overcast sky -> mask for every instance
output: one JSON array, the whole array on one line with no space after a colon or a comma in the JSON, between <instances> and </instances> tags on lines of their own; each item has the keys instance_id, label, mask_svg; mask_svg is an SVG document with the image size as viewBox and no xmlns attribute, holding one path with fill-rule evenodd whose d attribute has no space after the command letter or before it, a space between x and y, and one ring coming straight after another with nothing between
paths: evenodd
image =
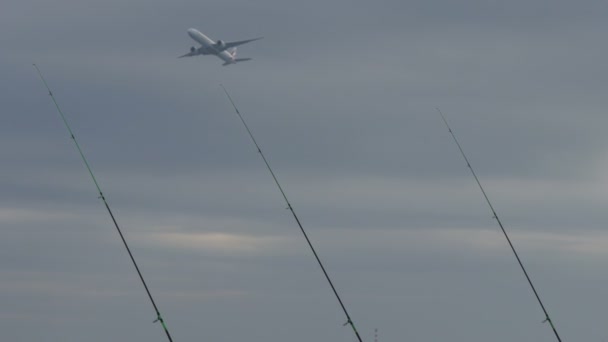
<instances>
[{"instance_id":1,"label":"overcast sky","mask_svg":"<svg viewBox=\"0 0 608 342\"><path fill-rule=\"evenodd\" d=\"M380 342L407 341L556 341L543 314L474 181L435 108L442 108L508 231L564 341L607 341L608 215L607 54L608 2L586 0L438 1L283 1L273 0L175 1L7 0L0 5L0 320L0 331L6 341L166 341L152 307L108 215L32 63L38 63L70 123L121 226L175 341L248 341L255 342L356 341L337 302L264 165L218 84L227 86L269 160L327 268L365 342L372 342L377 327ZM215 56L176 59L194 45L185 31L193 26L214 39L229 41L264 36L263 40L239 47L239 56L254 60L225 68Z\"/></svg>"}]
</instances>

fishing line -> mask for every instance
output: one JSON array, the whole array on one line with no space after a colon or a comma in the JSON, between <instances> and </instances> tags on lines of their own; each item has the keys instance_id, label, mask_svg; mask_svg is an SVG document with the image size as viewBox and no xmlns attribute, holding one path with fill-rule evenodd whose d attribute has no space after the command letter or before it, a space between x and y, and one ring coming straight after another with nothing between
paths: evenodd
<instances>
[{"instance_id":1,"label":"fishing line","mask_svg":"<svg viewBox=\"0 0 608 342\"><path fill-rule=\"evenodd\" d=\"M230 95L224 86L220 85L224 91L238 116L243 124L256 148L264 162L287 205L287 207L291 212L295 220L306 240L319 265L339 303L348 321L344 325L350 325L352 328L359 342L363 342L347 310L327 272L300 221L286 195L270 165L259 146L246 122L234 102Z\"/></svg>"},{"instance_id":2,"label":"fishing line","mask_svg":"<svg viewBox=\"0 0 608 342\"><path fill-rule=\"evenodd\" d=\"M98 182L94 175L92 170L88 162L69 125L67 120L59 106L51 90L37 65L33 64L37 71L48 92L70 135L70 137L73 141L94 183L99 194L99 198L102 200L125 247L136 270L157 315L155 322L160 322L170 342L173 341L164 321L147 285L121 230L115 218L105 197L102 192Z\"/></svg>"},{"instance_id":3,"label":"fishing line","mask_svg":"<svg viewBox=\"0 0 608 342\"><path fill-rule=\"evenodd\" d=\"M461 154L473 176L485 199L493 215L493 217L497 222L518 262L541 308L545 315L545 319L543 323L548 321L558 341L561 342L561 339L539 295L514 246L487 195L481 183L472 167L461 146L442 112L437 108L436 108L458 148Z\"/></svg>"}]
</instances>

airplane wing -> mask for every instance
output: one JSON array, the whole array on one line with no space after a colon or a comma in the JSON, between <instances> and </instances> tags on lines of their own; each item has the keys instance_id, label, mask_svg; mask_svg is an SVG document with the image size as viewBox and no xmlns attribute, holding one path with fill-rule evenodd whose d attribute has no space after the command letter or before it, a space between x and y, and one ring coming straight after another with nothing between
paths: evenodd
<instances>
[{"instance_id":1,"label":"airplane wing","mask_svg":"<svg viewBox=\"0 0 608 342\"><path fill-rule=\"evenodd\" d=\"M257 38L239 41L231 42L226 42L225 45L224 49L228 49L254 41L262 39L264 37L259 37Z\"/></svg>"}]
</instances>

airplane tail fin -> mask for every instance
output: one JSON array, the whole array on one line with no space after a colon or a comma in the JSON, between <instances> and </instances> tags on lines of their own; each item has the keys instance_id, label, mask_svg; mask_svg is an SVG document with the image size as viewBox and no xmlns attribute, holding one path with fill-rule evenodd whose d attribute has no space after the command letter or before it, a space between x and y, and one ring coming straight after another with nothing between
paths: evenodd
<instances>
[{"instance_id":1,"label":"airplane tail fin","mask_svg":"<svg viewBox=\"0 0 608 342\"><path fill-rule=\"evenodd\" d=\"M236 58L237 56L237 47L234 47L230 52L234 60L234 63L236 63L251 60L251 58Z\"/></svg>"},{"instance_id":2,"label":"airplane tail fin","mask_svg":"<svg viewBox=\"0 0 608 342\"><path fill-rule=\"evenodd\" d=\"M236 58L231 62L226 62L222 65L225 66L238 63L241 62L252 60L252 58Z\"/></svg>"},{"instance_id":3,"label":"airplane tail fin","mask_svg":"<svg viewBox=\"0 0 608 342\"><path fill-rule=\"evenodd\" d=\"M237 52L237 48L235 47L228 51L229 53L232 57L232 62L227 62L222 65L225 66L232 64L235 64L239 62L248 61L252 59L253 58L236 58Z\"/></svg>"}]
</instances>

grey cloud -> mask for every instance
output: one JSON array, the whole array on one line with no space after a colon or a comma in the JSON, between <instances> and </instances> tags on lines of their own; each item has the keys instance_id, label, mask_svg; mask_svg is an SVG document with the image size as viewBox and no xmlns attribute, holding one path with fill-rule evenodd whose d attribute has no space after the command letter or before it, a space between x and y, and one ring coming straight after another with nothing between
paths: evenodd
<instances>
[{"instance_id":1,"label":"grey cloud","mask_svg":"<svg viewBox=\"0 0 608 342\"><path fill-rule=\"evenodd\" d=\"M2 160L0 187L0 299L0 328L12 340L106 341L111 338L138 341L164 340L152 309L71 142L30 63L39 63L70 122L121 224L176 340L350 340L342 314L264 166L218 85L226 84L263 148L336 283L366 341L373 340L373 327L380 327L380 340L549 341L553 338L489 211L434 108L440 106L450 121L536 281L564 340L600 340L606 337L602 322L605 291L605 158L605 4L592 1L481 2L477 1L285 2L269 1L157 2L8 2L0 13L2 56L0 63L0 156ZM238 50L254 61L224 68L214 58L176 59L192 45L184 30L195 26L217 39L238 39L261 35L266 38ZM245 250L221 245L222 237L245 243Z\"/></svg>"}]
</instances>

